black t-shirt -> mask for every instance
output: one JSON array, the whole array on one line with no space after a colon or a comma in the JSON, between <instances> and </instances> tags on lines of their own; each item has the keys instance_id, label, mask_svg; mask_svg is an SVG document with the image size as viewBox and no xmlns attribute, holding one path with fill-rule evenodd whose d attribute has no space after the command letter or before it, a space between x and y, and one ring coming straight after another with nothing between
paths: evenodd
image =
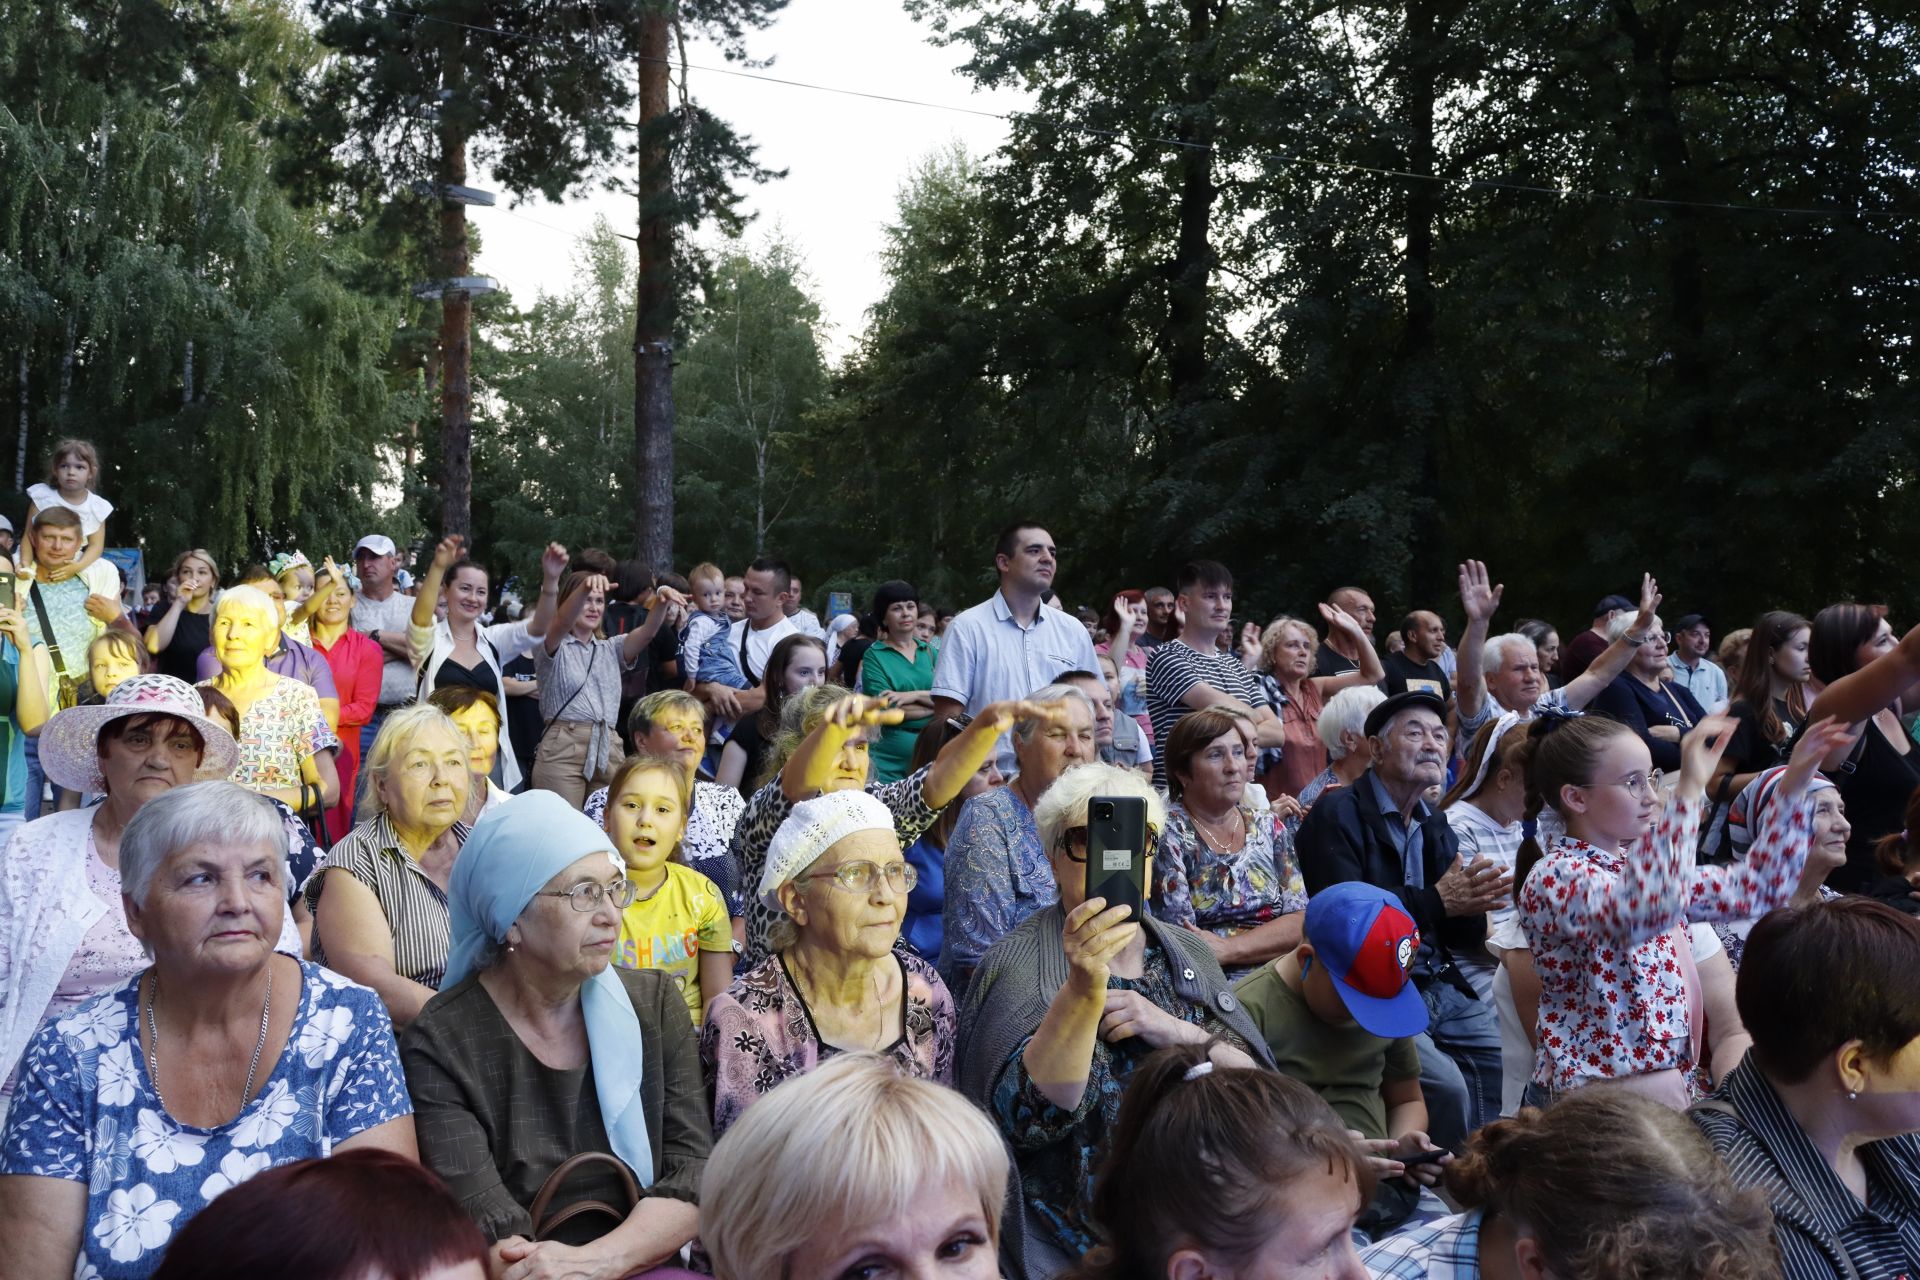
<instances>
[{"instance_id":1,"label":"black t-shirt","mask_svg":"<svg viewBox=\"0 0 1920 1280\"><path fill-rule=\"evenodd\" d=\"M1389 696L1403 692L1410 688L1434 693L1444 701L1451 699L1451 687L1447 676L1437 660L1418 665L1403 653L1388 653L1383 660L1385 691Z\"/></svg>"},{"instance_id":2,"label":"black t-shirt","mask_svg":"<svg viewBox=\"0 0 1920 1280\"><path fill-rule=\"evenodd\" d=\"M1725 754L1735 774L1758 772L1788 762L1795 739L1801 727L1801 718L1794 715L1784 699L1774 699L1775 715L1787 731L1779 742L1770 742L1764 734L1760 711L1745 700L1733 701L1728 713L1738 722Z\"/></svg>"},{"instance_id":3,"label":"black t-shirt","mask_svg":"<svg viewBox=\"0 0 1920 1280\"><path fill-rule=\"evenodd\" d=\"M1827 884L1838 891L1854 893L1866 892L1881 875L1873 847L1880 838L1904 829L1906 805L1916 788L1920 788L1920 750L1911 746L1903 755L1871 720L1847 762L1827 772L1844 799L1850 830L1846 863L1828 876Z\"/></svg>"},{"instance_id":4,"label":"black t-shirt","mask_svg":"<svg viewBox=\"0 0 1920 1280\"><path fill-rule=\"evenodd\" d=\"M1321 677L1336 676L1358 671L1358 664L1349 660L1332 649L1330 645L1322 642L1318 648L1313 675Z\"/></svg>"},{"instance_id":5,"label":"black t-shirt","mask_svg":"<svg viewBox=\"0 0 1920 1280\"><path fill-rule=\"evenodd\" d=\"M738 789L744 798L751 798L759 783L759 777L765 762L767 743L761 731L761 712L755 712L747 715L735 724L728 737L729 744L737 745L746 753L746 764Z\"/></svg>"},{"instance_id":6,"label":"black t-shirt","mask_svg":"<svg viewBox=\"0 0 1920 1280\"><path fill-rule=\"evenodd\" d=\"M857 691L860 687L859 670L865 654L875 641L861 636L857 636L843 645L840 651L841 681Z\"/></svg>"},{"instance_id":7,"label":"black t-shirt","mask_svg":"<svg viewBox=\"0 0 1920 1280\"><path fill-rule=\"evenodd\" d=\"M156 670L161 674L173 676L191 684L198 682L197 663L199 657L211 644L212 610L200 615L183 609L177 620L171 643L154 657ZM69 667L75 665L72 656L67 656Z\"/></svg>"},{"instance_id":8,"label":"black t-shirt","mask_svg":"<svg viewBox=\"0 0 1920 1280\"><path fill-rule=\"evenodd\" d=\"M537 750L543 727L537 695L508 695L504 711L511 747L520 766L523 777L530 777L533 758ZM502 666L503 677L521 680L534 680L537 676L533 655L527 652Z\"/></svg>"}]
</instances>

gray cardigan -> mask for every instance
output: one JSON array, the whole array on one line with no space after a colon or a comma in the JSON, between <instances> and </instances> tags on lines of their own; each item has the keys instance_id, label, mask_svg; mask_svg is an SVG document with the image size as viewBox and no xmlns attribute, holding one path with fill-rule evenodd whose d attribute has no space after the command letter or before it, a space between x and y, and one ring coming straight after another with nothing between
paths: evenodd
<instances>
[{"instance_id":1,"label":"gray cardigan","mask_svg":"<svg viewBox=\"0 0 1920 1280\"><path fill-rule=\"evenodd\" d=\"M1066 913L1057 903L1035 913L989 948L972 980L961 1017L958 1082L961 1092L991 1113L991 1096L1002 1072L1021 1043L1036 1031L1056 994L1071 972L1060 941ZM1240 1036L1262 1066L1272 1067L1271 1053L1259 1030L1236 997L1211 950L1197 936L1144 915L1141 922L1170 965L1175 988L1183 999L1204 1007ZM1064 1257L1044 1226L1024 1211L1017 1161L1010 1177L1007 1224L1003 1229L1003 1263L1010 1277L1037 1280L1060 1273L1075 1260ZM1018 1231L1010 1214L1018 1205L1023 1210Z\"/></svg>"}]
</instances>

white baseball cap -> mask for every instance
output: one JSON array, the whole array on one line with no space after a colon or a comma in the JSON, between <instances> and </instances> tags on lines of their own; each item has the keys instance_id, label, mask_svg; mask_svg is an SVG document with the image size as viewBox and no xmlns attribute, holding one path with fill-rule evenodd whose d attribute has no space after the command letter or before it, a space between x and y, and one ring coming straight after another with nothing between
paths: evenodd
<instances>
[{"instance_id":1,"label":"white baseball cap","mask_svg":"<svg viewBox=\"0 0 1920 1280\"><path fill-rule=\"evenodd\" d=\"M0 514L0 530L10 533L15 532L15 528L11 521L6 517Z\"/></svg>"},{"instance_id":2,"label":"white baseball cap","mask_svg":"<svg viewBox=\"0 0 1920 1280\"><path fill-rule=\"evenodd\" d=\"M378 556L396 555L396 546L388 536L374 533L363 538L355 545L354 552L356 556L363 551Z\"/></svg>"}]
</instances>

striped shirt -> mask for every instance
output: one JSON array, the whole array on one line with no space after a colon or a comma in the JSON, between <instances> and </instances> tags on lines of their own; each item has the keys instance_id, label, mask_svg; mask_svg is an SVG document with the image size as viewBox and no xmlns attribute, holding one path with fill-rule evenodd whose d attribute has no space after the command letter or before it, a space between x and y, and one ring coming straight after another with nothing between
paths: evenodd
<instances>
[{"instance_id":1,"label":"striped shirt","mask_svg":"<svg viewBox=\"0 0 1920 1280\"><path fill-rule=\"evenodd\" d=\"M632 667L623 661L624 636L610 636L587 642L568 634L551 655L543 643L533 648L539 688L539 705L543 722L582 722L594 727L583 771L587 778L595 778L608 762L614 745L613 735L619 709L622 674Z\"/></svg>"},{"instance_id":2,"label":"striped shirt","mask_svg":"<svg viewBox=\"0 0 1920 1280\"><path fill-rule=\"evenodd\" d=\"M1727 1164L1737 1184L1766 1191L1774 1213L1774 1235L1788 1280L1920 1280L1920 1136L1909 1134L1862 1145L1857 1149L1867 1176L1867 1201L1857 1199L1811 1142L1768 1080L1749 1058L1725 1077L1721 1089L1688 1113Z\"/></svg>"},{"instance_id":3,"label":"striped shirt","mask_svg":"<svg viewBox=\"0 0 1920 1280\"><path fill-rule=\"evenodd\" d=\"M1478 1233L1485 1212L1478 1210L1447 1217L1385 1238L1361 1251L1359 1258L1373 1280L1478 1280L1480 1275Z\"/></svg>"},{"instance_id":4,"label":"striped shirt","mask_svg":"<svg viewBox=\"0 0 1920 1280\"><path fill-rule=\"evenodd\" d=\"M1155 648L1149 657L1146 671L1147 706L1154 732L1154 785L1165 787L1164 748L1176 723L1192 710L1183 699L1194 686L1204 684L1253 708L1267 705L1257 678L1234 653L1202 653L1177 638Z\"/></svg>"},{"instance_id":5,"label":"striped shirt","mask_svg":"<svg viewBox=\"0 0 1920 1280\"><path fill-rule=\"evenodd\" d=\"M372 819L361 822L329 851L318 872L308 881L305 892L309 909L318 917L325 877L322 872L338 869L362 883L374 894L388 922L394 944L395 972L402 977L437 990L445 972L449 951L450 917L445 891L431 880L398 838L384 810ZM317 927L313 939L313 961L328 964ZM469 828L458 823L451 829L456 844L464 844Z\"/></svg>"}]
</instances>

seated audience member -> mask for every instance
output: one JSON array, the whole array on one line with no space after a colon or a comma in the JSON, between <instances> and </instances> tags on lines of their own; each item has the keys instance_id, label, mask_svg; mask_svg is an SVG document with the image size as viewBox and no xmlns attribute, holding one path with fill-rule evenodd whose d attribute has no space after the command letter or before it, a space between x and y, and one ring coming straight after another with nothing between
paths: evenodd
<instances>
[{"instance_id":1,"label":"seated audience member","mask_svg":"<svg viewBox=\"0 0 1920 1280\"><path fill-rule=\"evenodd\" d=\"M1009 1161L999 1136L981 1112L952 1091L908 1075L875 1053L847 1053L775 1088L715 1145L703 1190L700 1235L718 1280L844 1280L848 1277L938 1277L942 1280L997 1280Z\"/></svg>"},{"instance_id":2,"label":"seated audience member","mask_svg":"<svg viewBox=\"0 0 1920 1280\"><path fill-rule=\"evenodd\" d=\"M1352 618L1358 634L1329 625L1325 642L1318 646L1314 659L1313 674L1319 677L1339 676L1361 670L1366 665L1369 652L1374 650L1373 636L1377 612L1370 594L1360 587L1343 586L1330 593L1321 610L1324 617L1329 608Z\"/></svg>"},{"instance_id":3,"label":"seated audience member","mask_svg":"<svg viewBox=\"0 0 1920 1280\"><path fill-rule=\"evenodd\" d=\"M1362 685L1342 690L1329 699L1315 726L1315 732L1330 764L1302 788L1297 798L1302 811L1288 819L1290 834L1296 834L1306 812L1326 793L1350 785L1364 775L1371 763L1371 755L1364 729L1366 718L1386 697L1375 685Z\"/></svg>"},{"instance_id":4,"label":"seated audience member","mask_svg":"<svg viewBox=\"0 0 1920 1280\"><path fill-rule=\"evenodd\" d=\"M931 963L895 949L906 901L918 877L901 852L892 814L879 800L861 790L841 790L796 804L774 836L759 887L760 898L783 913L771 931L768 959L738 976L714 1002L702 1038L702 1053L711 1086L714 1132L720 1136L775 1083L810 1071L823 1059L844 1051L880 1051L908 1073L950 1086L953 1079L956 1032L954 1002Z\"/></svg>"},{"instance_id":5,"label":"seated audience member","mask_svg":"<svg viewBox=\"0 0 1920 1280\"><path fill-rule=\"evenodd\" d=\"M1375 1243L1360 1255L1374 1280L1501 1280L1507 1276L1577 1280L1777 1280L1781 1273L1769 1239L1769 1214L1760 1195L1742 1189L1680 1114L1625 1090L1589 1090L1566 1098L1545 1111L1530 1108L1478 1131L1446 1172L1446 1190L1466 1211Z\"/></svg>"},{"instance_id":6,"label":"seated audience member","mask_svg":"<svg viewBox=\"0 0 1920 1280\"><path fill-rule=\"evenodd\" d=\"M1561 641L1558 632L1551 624L1539 619L1522 619L1514 624L1514 632L1524 636L1535 645L1539 665L1548 689L1559 688L1561 684L1558 674L1558 667L1561 649Z\"/></svg>"},{"instance_id":7,"label":"seated audience member","mask_svg":"<svg viewBox=\"0 0 1920 1280\"><path fill-rule=\"evenodd\" d=\"M1028 521L1006 527L996 542L994 561L1000 585L993 597L958 614L941 640L933 681L933 716L937 719L963 712L978 717L989 704L1020 699L1051 683L1068 670L1094 671L1096 657L1090 635L1071 615L1045 608L1041 600L1051 591L1058 562L1053 540L1046 530ZM1011 767L1011 753L1004 743L997 747L1003 772Z\"/></svg>"},{"instance_id":8,"label":"seated audience member","mask_svg":"<svg viewBox=\"0 0 1920 1280\"><path fill-rule=\"evenodd\" d=\"M1788 1280L1833 1280L1911 1274L1920 1260L1920 1116L1915 1107L1915 1063L1920 1061L1920 922L1877 901L1845 898L1774 912L1753 926L1736 988L1739 1008L1752 1037L1752 1050L1713 1096L1692 1110L1692 1118L1730 1167L1735 1181L1765 1194L1772 1204L1774 1237Z\"/></svg>"},{"instance_id":9,"label":"seated audience member","mask_svg":"<svg viewBox=\"0 0 1920 1280\"><path fill-rule=\"evenodd\" d=\"M1840 895L1824 883L1830 874L1845 862L1847 839L1850 831L1845 801L1831 780L1817 772L1809 781L1806 793L1813 801L1806 860L1787 906L1803 908ZM1731 853L1735 858L1745 859L1764 825L1782 820L1786 807L1780 804L1780 782L1786 772L1784 765L1764 772L1744 789L1731 805L1726 832ZM1723 945L1732 968L1738 971L1746 942L1759 915L1719 922L1711 926Z\"/></svg>"},{"instance_id":10,"label":"seated audience member","mask_svg":"<svg viewBox=\"0 0 1920 1280\"><path fill-rule=\"evenodd\" d=\"M429 704L416 704L388 713L362 767L370 783L361 809L369 815L330 850L304 890L314 920L312 959L378 991L398 1027L404 1027L441 985L448 956L449 916L445 889L468 828L460 823L471 778L466 738L444 712Z\"/></svg>"},{"instance_id":11,"label":"seated audience member","mask_svg":"<svg viewBox=\"0 0 1920 1280\"><path fill-rule=\"evenodd\" d=\"M1715 653L1715 659L1729 678L1729 693L1731 696L1731 683L1735 675L1743 666L1746 652L1752 636L1752 628L1739 628L1724 635Z\"/></svg>"},{"instance_id":12,"label":"seated audience member","mask_svg":"<svg viewBox=\"0 0 1920 1280\"><path fill-rule=\"evenodd\" d=\"M279 605L259 587L243 585L226 590L216 606L213 630L218 675L207 681L234 704L241 720L237 738L241 757L230 778L241 786L281 801L305 816L338 803L338 779L332 752L340 746L313 685L298 677L276 673L265 661L275 645L282 643ZM326 660L299 645L324 678L326 696L336 696Z\"/></svg>"},{"instance_id":13,"label":"seated audience member","mask_svg":"<svg viewBox=\"0 0 1920 1280\"><path fill-rule=\"evenodd\" d=\"M373 991L273 950L285 917L286 828L274 805L229 782L208 782L173 788L142 806L120 838L119 860L128 927L153 958L146 972L41 1028L30 1043L0 1144L0 1220L10 1224L6 1272L23 1277L145 1277L157 1266L170 1239L221 1192L264 1168L364 1146L415 1156L414 1121L389 1022Z\"/></svg>"},{"instance_id":14,"label":"seated audience member","mask_svg":"<svg viewBox=\"0 0 1920 1280\"><path fill-rule=\"evenodd\" d=\"M1094 712L1095 756L1103 762L1125 768L1141 769L1144 774L1150 774L1153 756L1151 744L1129 717L1118 714L1110 685L1103 675L1096 672L1069 672L1062 675L1058 682L1076 687L1086 694Z\"/></svg>"},{"instance_id":15,"label":"seated audience member","mask_svg":"<svg viewBox=\"0 0 1920 1280\"><path fill-rule=\"evenodd\" d=\"M772 837L795 803L829 792L865 789L894 813L896 835L902 848L910 847L978 773L1003 733L1025 721L1051 725L1059 709L1028 702L992 704L949 741L928 766L894 783L878 784L870 779L869 744L878 727L897 721L902 713L837 686L823 686L789 702L770 767L771 780L753 794L735 831L734 860L742 886L758 886ZM778 909L754 894L747 895L744 964L750 967L766 959L771 928L779 918Z\"/></svg>"},{"instance_id":16,"label":"seated audience member","mask_svg":"<svg viewBox=\"0 0 1920 1280\"><path fill-rule=\"evenodd\" d=\"M1634 603L1624 595L1612 594L1601 599L1595 606L1590 627L1577 635L1565 645L1560 659L1559 676L1563 685L1570 684L1579 677L1608 646L1611 641L1609 630L1618 617L1633 610Z\"/></svg>"},{"instance_id":17,"label":"seated audience member","mask_svg":"<svg viewBox=\"0 0 1920 1280\"><path fill-rule=\"evenodd\" d=\"M1875 849L1880 878L1868 886L1868 894L1911 913L1920 913L1920 837L1913 834L1920 831L1920 788L1909 799L1903 830L1882 838Z\"/></svg>"},{"instance_id":18,"label":"seated audience member","mask_svg":"<svg viewBox=\"0 0 1920 1280\"><path fill-rule=\"evenodd\" d=\"M744 900L730 846L745 804L736 788L697 777L706 739L704 706L695 698L682 690L661 690L638 699L628 717L628 737L633 753L674 759L680 767L692 799L681 843L679 861L710 879L723 893L730 917L740 919ZM591 793L582 809L586 816L603 825L607 799L606 788Z\"/></svg>"},{"instance_id":19,"label":"seated audience member","mask_svg":"<svg viewBox=\"0 0 1920 1280\"><path fill-rule=\"evenodd\" d=\"M1504 901L1512 879L1509 870L1485 855L1471 861L1458 856L1458 840L1444 815L1429 806L1423 796L1444 779L1448 746L1440 701L1428 693L1410 691L1384 699L1368 716L1365 727L1374 764L1355 784L1322 797L1302 824L1295 845L1310 896L1345 881L1364 881L1397 895L1421 930L1413 973L1431 1014L1429 1029L1418 1041L1432 1134L1442 1146L1455 1147L1466 1132L1497 1112L1501 1046L1494 1014L1456 966L1456 953L1475 954L1485 939L1487 911Z\"/></svg>"},{"instance_id":20,"label":"seated audience member","mask_svg":"<svg viewBox=\"0 0 1920 1280\"><path fill-rule=\"evenodd\" d=\"M1470 864L1484 857L1511 873L1516 866L1523 836L1526 807L1525 778L1517 763L1528 733L1517 713L1508 712L1481 730L1466 751L1461 776L1443 798L1440 806L1459 843L1459 856ZM1510 899L1489 907L1487 948L1525 946ZM1483 1001L1490 995L1496 961L1474 950L1457 955L1456 962Z\"/></svg>"},{"instance_id":21,"label":"seated audience member","mask_svg":"<svg viewBox=\"0 0 1920 1280\"><path fill-rule=\"evenodd\" d=\"M1382 662L1385 672L1385 690L1389 695L1414 689L1433 693L1444 702L1451 702L1452 690L1441 660L1447 649L1445 622L1437 613L1416 609L1404 618L1399 629L1405 643L1399 652L1389 654Z\"/></svg>"},{"instance_id":22,"label":"seated audience member","mask_svg":"<svg viewBox=\"0 0 1920 1280\"><path fill-rule=\"evenodd\" d=\"M764 702L760 710L742 716L724 735L724 742L714 774L714 782L734 789L740 798L735 811L767 780L767 754L778 733L781 712L788 698L827 682L829 668L826 653L819 641L805 635L790 635L775 645L767 661L763 682Z\"/></svg>"},{"instance_id":23,"label":"seated audience member","mask_svg":"<svg viewBox=\"0 0 1920 1280\"><path fill-rule=\"evenodd\" d=\"M1484 563L1469 560L1459 567L1460 595L1468 620L1460 648L1456 687L1458 743L1463 748L1485 724L1505 711L1517 712L1525 721L1544 708L1575 712L1586 707L1626 668L1635 651L1650 638L1660 596L1652 575L1643 576L1641 599L1630 625L1574 678L1549 691L1534 642L1519 632L1488 639L1488 624L1504 592L1504 585L1492 585Z\"/></svg>"},{"instance_id":24,"label":"seated audience member","mask_svg":"<svg viewBox=\"0 0 1920 1280\"><path fill-rule=\"evenodd\" d=\"M1049 789L1036 814L1038 833L1056 883L1058 902L1030 916L988 949L967 992L960 1057L961 1090L988 1110L1012 1145L1021 1181L1023 1254L1029 1275L1052 1275L1086 1252L1098 1239L1089 1215L1094 1173L1107 1145L1127 1082L1154 1049L1176 1044L1211 1045L1209 1058L1224 1067L1249 1067L1269 1060L1264 1046L1209 950L1193 933L1085 895L1088 807L1092 796L1138 797L1146 801L1150 834L1166 827L1162 800L1135 774L1095 762L1069 770Z\"/></svg>"},{"instance_id":25,"label":"seated audience member","mask_svg":"<svg viewBox=\"0 0 1920 1280\"><path fill-rule=\"evenodd\" d=\"M1798 880L1807 850L1811 803L1806 793L1818 761L1846 729L1826 721L1804 733L1779 787L1780 819L1765 826L1743 863L1706 867L1694 863L1701 796L1734 728L1729 717L1709 717L1683 740L1681 777L1670 797L1661 796L1645 744L1625 726L1599 716L1565 720L1535 719L1524 756L1530 816L1538 822L1539 837L1523 843L1520 862L1525 881L1517 903L1541 981L1538 1054L1528 1101L1537 1104L1596 1080L1620 1082L1680 1110L1690 1102L1691 1074L1705 1044L1701 992L1685 924L1752 917L1786 902Z\"/></svg>"},{"instance_id":26,"label":"seated audience member","mask_svg":"<svg viewBox=\"0 0 1920 1280\"><path fill-rule=\"evenodd\" d=\"M1066 769L1095 760L1094 719L1090 700L1074 686L1055 684L1039 690L1028 701L1058 710L1057 718L1045 723L1035 720L1017 726L1011 736L1017 772L1007 784L966 802L948 846L946 864L948 909L943 918L942 972L955 990L963 991L982 955L995 942L1036 911L1056 900L1049 858L1041 844L1035 818L1040 800Z\"/></svg>"},{"instance_id":27,"label":"seated audience member","mask_svg":"<svg viewBox=\"0 0 1920 1280\"><path fill-rule=\"evenodd\" d=\"M1226 567L1212 560L1190 561L1179 572L1178 587L1184 622L1178 637L1152 650L1147 669L1147 700L1154 731L1156 786L1165 786L1164 747L1179 719L1194 710L1216 705L1239 709L1251 719L1256 747L1282 747L1282 724L1266 702L1258 681L1237 654L1220 649L1232 626L1233 580Z\"/></svg>"},{"instance_id":28,"label":"seated audience member","mask_svg":"<svg viewBox=\"0 0 1920 1280\"><path fill-rule=\"evenodd\" d=\"M1358 622L1329 605L1321 605L1331 635L1346 633L1363 660L1363 665L1338 676L1313 675L1318 640L1311 626L1296 617L1278 617L1261 632L1259 665L1264 669L1258 678L1266 705L1273 709L1281 724L1282 747L1262 752L1256 776L1271 797L1288 796L1308 806L1305 793L1326 770L1330 752L1318 728L1328 702L1354 689L1377 690L1383 672L1372 648L1361 635Z\"/></svg>"},{"instance_id":29,"label":"seated audience member","mask_svg":"<svg viewBox=\"0 0 1920 1280\"><path fill-rule=\"evenodd\" d=\"M287 1164L257 1174L223 1192L175 1236L152 1280L258 1280L271 1275L305 1280L489 1280L487 1240L438 1178L413 1160L383 1149L368 1148Z\"/></svg>"},{"instance_id":30,"label":"seated audience member","mask_svg":"<svg viewBox=\"0 0 1920 1280\"><path fill-rule=\"evenodd\" d=\"M915 588L902 580L884 582L875 591L872 609L880 634L863 658L859 691L874 698L884 696L889 706L905 711L907 717L898 724L883 725L870 750L873 777L880 782L895 781L906 775L916 736L930 721L933 701L934 645L917 635L919 608Z\"/></svg>"},{"instance_id":31,"label":"seated audience member","mask_svg":"<svg viewBox=\"0 0 1920 1280\"><path fill-rule=\"evenodd\" d=\"M1152 910L1166 924L1196 930L1231 979L1292 950L1298 943L1307 897L1284 820L1248 782L1251 763L1251 730L1246 718L1224 707L1208 707L1180 719L1165 749L1171 799L1165 828L1156 851Z\"/></svg>"},{"instance_id":32,"label":"seated audience member","mask_svg":"<svg viewBox=\"0 0 1920 1280\"><path fill-rule=\"evenodd\" d=\"M1356 1224L1366 1234L1377 1238L1408 1220L1420 1201L1420 1187L1439 1183L1439 1165L1401 1166L1398 1160L1436 1150L1427 1135L1427 1113L1420 1086L1420 1060L1413 1038L1426 1031L1429 1013L1408 973L1418 944L1416 927L1392 892L1351 880L1316 894L1306 911L1306 935L1297 951L1257 970L1234 989L1264 1038L1279 1071L1313 1089L1383 1162L1392 1162Z\"/></svg>"},{"instance_id":33,"label":"seated audience member","mask_svg":"<svg viewBox=\"0 0 1920 1280\"><path fill-rule=\"evenodd\" d=\"M1889 622L1864 605L1838 603L1820 611L1812 621L1808 657L1813 682L1820 690L1808 710L1809 718L1830 716L1859 727L1859 738L1824 762L1846 803L1852 828L1846 865L1831 879L1836 890L1862 892L1879 877L1875 846L1880 839L1904 830L1904 815L1910 797L1920 785L1920 752L1902 724L1901 715L1920 688L1920 626L1897 641Z\"/></svg>"},{"instance_id":34,"label":"seated audience member","mask_svg":"<svg viewBox=\"0 0 1920 1280\"><path fill-rule=\"evenodd\" d=\"M1220 1280L1367 1280L1353 1247L1351 1228L1375 1181L1374 1170L1332 1109L1300 1083L1269 1072L1216 1070L1204 1045L1169 1047L1150 1056L1128 1085L1110 1150L1095 1187L1092 1207L1103 1241L1068 1274L1068 1280L1133 1280L1137 1277L1214 1277ZM1207 1177L1169 1178L1164 1171L1188 1166L1197 1152L1205 1152Z\"/></svg>"},{"instance_id":35,"label":"seated audience member","mask_svg":"<svg viewBox=\"0 0 1920 1280\"><path fill-rule=\"evenodd\" d=\"M1730 702L1727 672L1709 657L1711 650L1711 631L1707 620L1699 613L1687 613L1678 618L1672 633L1669 665L1673 680L1686 689L1708 714L1723 714Z\"/></svg>"},{"instance_id":36,"label":"seated audience member","mask_svg":"<svg viewBox=\"0 0 1920 1280\"><path fill-rule=\"evenodd\" d=\"M454 923L445 985L406 1030L402 1055L418 1115L422 1161L445 1180L488 1239L499 1274L526 1263L520 1274L629 1276L670 1261L695 1236L699 1187L711 1143L697 1046L684 1001L670 974L610 966L623 908L634 894L606 833L554 793L535 790L482 818L462 851L447 892ZM533 1211L554 1171L582 1152L607 1158L575 1172L560 1189L566 1207L591 1199L613 1210L534 1220ZM628 1172L641 1191L636 1202L623 1185Z\"/></svg>"},{"instance_id":37,"label":"seated audience member","mask_svg":"<svg viewBox=\"0 0 1920 1280\"><path fill-rule=\"evenodd\" d=\"M461 823L470 828L483 813L511 799L513 795L492 781L500 751L503 722L498 706L491 693L471 685L451 684L435 690L426 701L446 714L467 739L470 778L467 804L460 818Z\"/></svg>"},{"instance_id":38,"label":"seated audience member","mask_svg":"<svg viewBox=\"0 0 1920 1280\"><path fill-rule=\"evenodd\" d=\"M1644 642L1635 650L1627 668L1593 699L1591 710L1628 726L1648 747L1655 768L1666 772L1679 768L1679 743L1682 736L1705 717L1705 710L1671 674L1663 624L1656 615ZM1610 625L1616 633L1623 632L1634 620L1623 616Z\"/></svg>"},{"instance_id":39,"label":"seated audience member","mask_svg":"<svg viewBox=\"0 0 1920 1280\"><path fill-rule=\"evenodd\" d=\"M700 1026L708 1006L731 982L734 954L730 920L723 893L707 876L685 864L681 846L687 822L688 796L686 778L678 760L662 756L630 755L613 779L602 825L626 869L635 900L623 906L613 964L622 968L659 970L672 976L694 1026Z\"/></svg>"},{"instance_id":40,"label":"seated audience member","mask_svg":"<svg viewBox=\"0 0 1920 1280\"><path fill-rule=\"evenodd\" d=\"M920 956L939 967L943 950L947 848L966 804L976 796L1006 785L995 756L991 756L964 785L958 796L943 809L935 822L905 852L906 861L917 871L917 882L909 894L901 931L904 940ZM933 721L918 737L910 772L917 772L930 764L949 740L966 727L959 719Z\"/></svg>"}]
</instances>

